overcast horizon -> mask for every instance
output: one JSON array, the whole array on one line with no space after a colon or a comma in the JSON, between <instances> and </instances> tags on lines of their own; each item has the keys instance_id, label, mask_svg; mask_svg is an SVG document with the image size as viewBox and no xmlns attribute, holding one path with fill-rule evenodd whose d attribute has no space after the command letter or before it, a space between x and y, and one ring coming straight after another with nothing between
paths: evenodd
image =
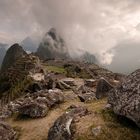
<instances>
[{"instance_id":1,"label":"overcast horizon","mask_svg":"<svg viewBox=\"0 0 140 140\"><path fill-rule=\"evenodd\" d=\"M69 49L73 52L83 51L87 51L91 53L96 55L101 64L106 66L113 71L118 72L128 73L134 70L140 66L140 56L138 52L140 52L140 0L75 0L58 0L60 1L52 0L0 0L0 20L1 24L0 29L0 43L12 44L16 42L22 42L26 37L30 37L39 42L45 33L52 27L56 28L57 30L62 36L66 42ZM132 63L130 66L130 62Z\"/></svg>"}]
</instances>

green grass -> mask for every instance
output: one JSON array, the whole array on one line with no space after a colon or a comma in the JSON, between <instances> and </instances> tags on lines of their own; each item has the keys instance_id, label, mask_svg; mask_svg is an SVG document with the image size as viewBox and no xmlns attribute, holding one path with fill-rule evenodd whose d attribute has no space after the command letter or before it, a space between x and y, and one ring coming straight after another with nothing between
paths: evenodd
<instances>
[{"instance_id":1,"label":"green grass","mask_svg":"<svg viewBox=\"0 0 140 140\"><path fill-rule=\"evenodd\" d=\"M64 74L66 73L65 69L63 67L51 66L45 66L46 70L49 72L53 72L57 73Z\"/></svg>"},{"instance_id":2,"label":"green grass","mask_svg":"<svg viewBox=\"0 0 140 140\"><path fill-rule=\"evenodd\" d=\"M97 108L97 115L96 114L95 119L98 119L94 122L91 122L91 126L88 129L88 133L85 133L84 135L80 135L75 139L78 140L140 140L140 129L130 120L117 115L111 110L103 110L105 109L99 110L101 109ZM97 126L101 126L101 131L98 136L94 136L92 133L92 128L96 128ZM97 102L98 104L101 102Z\"/></svg>"},{"instance_id":3,"label":"green grass","mask_svg":"<svg viewBox=\"0 0 140 140\"><path fill-rule=\"evenodd\" d=\"M66 73L68 77L77 78L79 78L88 79L92 77L83 69L78 72L76 72L75 67L66 67L68 68L64 68L66 69Z\"/></svg>"},{"instance_id":4,"label":"green grass","mask_svg":"<svg viewBox=\"0 0 140 140\"><path fill-rule=\"evenodd\" d=\"M112 110L103 110L101 113L101 117L102 117L105 123L102 127L102 131L100 135L95 139L100 140L106 140L110 139L115 140L136 140L140 139L140 129L130 120L122 117L115 114L114 113Z\"/></svg>"}]
</instances>

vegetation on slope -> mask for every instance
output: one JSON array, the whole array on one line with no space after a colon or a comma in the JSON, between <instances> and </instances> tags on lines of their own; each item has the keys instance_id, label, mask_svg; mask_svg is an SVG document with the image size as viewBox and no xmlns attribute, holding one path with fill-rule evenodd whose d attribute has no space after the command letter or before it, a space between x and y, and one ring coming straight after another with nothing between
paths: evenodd
<instances>
[{"instance_id":1,"label":"vegetation on slope","mask_svg":"<svg viewBox=\"0 0 140 140\"><path fill-rule=\"evenodd\" d=\"M45 66L45 69L49 72L59 73L62 74L66 74L66 70L62 67L54 66L49 65Z\"/></svg>"}]
</instances>

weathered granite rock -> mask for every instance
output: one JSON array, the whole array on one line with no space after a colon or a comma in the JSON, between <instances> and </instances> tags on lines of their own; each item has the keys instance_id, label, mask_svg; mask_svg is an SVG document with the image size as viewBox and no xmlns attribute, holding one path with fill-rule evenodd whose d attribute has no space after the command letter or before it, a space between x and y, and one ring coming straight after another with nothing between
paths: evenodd
<instances>
[{"instance_id":1,"label":"weathered granite rock","mask_svg":"<svg viewBox=\"0 0 140 140\"><path fill-rule=\"evenodd\" d=\"M96 84L96 80L92 79L87 79L84 81L85 85L85 86L90 87L94 87Z\"/></svg>"},{"instance_id":2,"label":"weathered granite rock","mask_svg":"<svg viewBox=\"0 0 140 140\"><path fill-rule=\"evenodd\" d=\"M132 120L140 127L140 69L127 76L124 82L122 82L122 84L116 88L110 91L111 92L107 95L109 96L108 99L109 104L111 104L115 113L119 115L125 116L126 117Z\"/></svg>"},{"instance_id":3,"label":"weathered granite rock","mask_svg":"<svg viewBox=\"0 0 140 140\"><path fill-rule=\"evenodd\" d=\"M49 102L46 104L50 107L56 106L56 105L64 102L64 98L63 94L60 90L54 89L56 90L49 90L49 95L48 93L47 98Z\"/></svg>"},{"instance_id":4,"label":"weathered granite rock","mask_svg":"<svg viewBox=\"0 0 140 140\"><path fill-rule=\"evenodd\" d=\"M55 89L55 88L63 90L71 89L71 84L74 84L73 83L73 81L70 81L66 80L68 81L64 80L66 81L55 79L51 78L53 77L48 77L47 81L45 82L47 83L46 88L49 89ZM72 86L73 86L73 85L72 85Z\"/></svg>"},{"instance_id":5,"label":"weathered granite rock","mask_svg":"<svg viewBox=\"0 0 140 140\"><path fill-rule=\"evenodd\" d=\"M94 101L98 98L95 97L95 93L91 92L83 94L79 94L78 96L81 102L87 102L85 103Z\"/></svg>"},{"instance_id":6,"label":"weathered granite rock","mask_svg":"<svg viewBox=\"0 0 140 140\"><path fill-rule=\"evenodd\" d=\"M91 102L97 99L95 95L95 92L93 88L88 87L84 85L81 85L78 89L74 90L75 94L77 94L79 99L80 99L81 102Z\"/></svg>"},{"instance_id":7,"label":"weathered granite rock","mask_svg":"<svg viewBox=\"0 0 140 140\"><path fill-rule=\"evenodd\" d=\"M15 140L16 136L16 133L11 126L10 127L7 123L0 121L0 140Z\"/></svg>"},{"instance_id":8,"label":"weathered granite rock","mask_svg":"<svg viewBox=\"0 0 140 140\"><path fill-rule=\"evenodd\" d=\"M56 83L56 87L62 90L72 89L71 88L71 86L62 81L57 81Z\"/></svg>"},{"instance_id":9,"label":"weathered granite rock","mask_svg":"<svg viewBox=\"0 0 140 140\"><path fill-rule=\"evenodd\" d=\"M58 118L55 122L54 124L50 129L48 135L48 140L70 140L72 139L72 135L71 131L72 127L71 129L71 124L73 120L73 117L66 114L64 114Z\"/></svg>"},{"instance_id":10,"label":"weathered granite rock","mask_svg":"<svg viewBox=\"0 0 140 140\"><path fill-rule=\"evenodd\" d=\"M77 92L77 94L82 94L86 93L95 92L94 89L88 87L84 85L80 85L82 86L78 87Z\"/></svg>"},{"instance_id":11,"label":"weathered granite rock","mask_svg":"<svg viewBox=\"0 0 140 140\"><path fill-rule=\"evenodd\" d=\"M48 108L46 105L40 104L36 102L28 102L30 103L26 102L25 103L25 104L21 105L23 106L20 106L18 110L19 114L24 115L26 115L32 118L34 118L43 117L47 115L49 109Z\"/></svg>"},{"instance_id":12,"label":"weathered granite rock","mask_svg":"<svg viewBox=\"0 0 140 140\"><path fill-rule=\"evenodd\" d=\"M71 140L73 139L74 129L75 129L73 125L75 120L77 117L81 117L86 115L88 114L88 110L86 108L82 107L77 107L73 105L74 106L70 106L68 109L68 111L61 116L56 120L54 124L50 129L48 135L48 140Z\"/></svg>"},{"instance_id":13,"label":"weathered granite rock","mask_svg":"<svg viewBox=\"0 0 140 140\"><path fill-rule=\"evenodd\" d=\"M53 107L58 105L59 104L64 102L64 96L62 91L58 89L53 89L55 90L44 90L36 92L26 94L26 95L6 105L1 108L0 109L0 119L4 119L8 118L14 113L19 113L20 115L24 115L28 116L32 118L37 118L46 116L50 108L51 109Z\"/></svg>"},{"instance_id":14,"label":"weathered granite rock","mask_svg":"<svg viewBox=\"0 0 140 140\"><path fill-rule=\"evenodd\" d=\"M66 78L61 80L63 81L63 82L70 86L75 86L76 85L74 79L72 78Z\"/></svg>"},{"instance_id":15,"label":"weathered granite rock","mask_svg":"<svg viewBox=\"0 0 140 140\"><path fill-rule=\"evenodd\" d=\"M18 110L19 114L24 115L26 115L32 118L35 118L42 117L46 116L50 108L51 108L56 105L61 103L64 102L64 98L63 94L60 90L54 89L56 90L43 91L38 92L28 95L27 96L18 108Z\"/></svg>"},{"instance_id":16,"label":"weathered granite rock","mask_svg":"<svg viewBox=\"0 0 140 140\"><path fill-rule=\"evenodd\" d=\"M96 98L98 98L99 99L107 96L107 92L113 88L114 88L106 79L102 78L101 78L98 83L97 85L96 94Z\"/></svg>"}]
</instances>

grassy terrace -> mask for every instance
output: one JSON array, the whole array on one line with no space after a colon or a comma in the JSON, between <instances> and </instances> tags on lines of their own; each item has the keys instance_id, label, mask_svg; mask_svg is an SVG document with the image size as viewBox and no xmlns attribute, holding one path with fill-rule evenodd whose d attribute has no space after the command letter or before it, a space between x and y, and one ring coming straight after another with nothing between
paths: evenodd
<instances>
[{"instance_id":1,"label":"grassy terrace","mask_svg":"<svg viewBox=\"0 0 140 140\"><path fill-rule=\"evenodd\" d=\"M47 71L49 72L53 72L62 74L66 74L66 70L62 67L55 66L51 66L45 65L47 66L44 66Z\"/></svg>"}]
</instances>

